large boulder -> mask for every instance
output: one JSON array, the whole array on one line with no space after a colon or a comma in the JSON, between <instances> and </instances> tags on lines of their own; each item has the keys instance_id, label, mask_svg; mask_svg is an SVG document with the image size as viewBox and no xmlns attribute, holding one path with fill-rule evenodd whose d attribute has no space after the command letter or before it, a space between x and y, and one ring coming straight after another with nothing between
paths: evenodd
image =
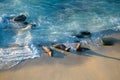
<instances>
[{"instance_id":1,"label":"large boulder","mask_svg":"<svg viewBox=\"0 0 120 80\"><path fill-rule=\"evenodd\" d=\"M104 46L110 46L114 45L115 39L111 38L102 38L102 42Z\"/></svg>"},{"instance_id":2,"label":"large boulder","mask_svg":"<svg viewBox=\"0 0 120 80\"><path fill-rule=\"evenodd\" d=\"M13 18L13 21L22 22L24 22L26 20L26 16L22 14L20 15L16 16L18 17Z\"/></svg>"}]
</instances>

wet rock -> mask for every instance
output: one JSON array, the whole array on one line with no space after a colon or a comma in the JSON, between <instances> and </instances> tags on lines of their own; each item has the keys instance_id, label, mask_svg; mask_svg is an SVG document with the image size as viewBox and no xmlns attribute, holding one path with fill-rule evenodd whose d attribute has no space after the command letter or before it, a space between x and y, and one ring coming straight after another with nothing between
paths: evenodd
<instances>
[{"instance_id":1,"label":"wet rock","mask_svg":"<svg viewBox=\"0 0 120 80\"><path fill-rule=\"evenodd\" d=\"M23 22L26 20L26 16L22 14L18 16L12 19L14 20L12 21Z\"/></svg>"},{"instance_id":2,"label":"wet rock","mask_svg":"<svg viewBox=\"0 0 120 80\"><path fill-rule=\"evenodd\" d=\"M45 52L49 55L47 56L53 57L53 55L52 51L49 47L45 46L42 46L42 48L44 51Z\"/></svg>"},{"instance_id":3,"label":"wet rock","mask_svg":"<svg viewBox=\"0 0 120 80\"><path fill-rule=\"evenodd\" d=\"M28 25L29 23L25 21L21 23L25 24L23 25Z\"/></svg>"},{"instance_id":4,"label":"wet rock","mask_svg":"<svg viewBox=\"0 0 120 80\"><path fill-rule=\"evenodd\" d=\"M70 48L67 48L65 45L61 44L56 44L58 45L53 45L54 48L56 48L69 52L70 50Z\"/></svg>"},{"instance_id":5,"label":"wet rock","mask_svg":"<svg viewBox=\"0 0 120 80\"><path fill-rule=\"evenodd\" d=\"M74 35L78 38L86 38L91 37L91 33L87 31L84 31L80 32L81 33Z\"/></svg>"},{"instance_id":6,"label":"wet rock","mask_svg":"<svg viewBox=\"0 0 120 80\"><path fill-rule=\"evenodd\" d=\"M102 38L102 41L103 45L110 46L114 45L114 42L112 38Z\"/></svg>"},{"instance_id":7,"label":"wet rock","mask_svg":"<svg viewBox=\"0 0 120 80\"><path fill-rule=\"evenodd\" d=\"M83 31L82 33L81 31L81 34L87 36L91 36L91 33L87 31Z\"/></svg>"}]
</instances>

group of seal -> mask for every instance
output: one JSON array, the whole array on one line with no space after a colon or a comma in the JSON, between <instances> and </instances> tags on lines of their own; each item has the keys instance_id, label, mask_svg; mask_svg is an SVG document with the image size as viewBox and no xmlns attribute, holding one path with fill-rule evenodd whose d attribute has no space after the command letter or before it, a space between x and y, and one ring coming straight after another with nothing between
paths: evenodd
<instances>
[{"instance_id":1,"label":"group of seal","mask_svg":"<svg viewBox=\"0 0 120 80\"><path fill-rule=\"evenodd\" d=\"M63 44L54 44L56 45L52 45L52 48L47 46L42 46L43 51L49 55L47 56L53 57L53 50L56 50L62 52L64 51L65 53L70 52L70 49L72 48L68 47L67 47ZM82 50L82 48L79 42L78 44L77 42L76 47L76 51L81 52Z\"/></svg>"},{"instance_id":2,"label":"group of seal","mask_svg":"<svg viewBox=\"0 0 120 80\"><path fill-rule=\"evenodd\" d=\"M64 50L67 54L67 52L70 52L71 48L70 47L66 47L64 44L56 44L51 46L53 47L53 48L46 46L42 46L42 48L46 54L47 53L50 57L53 57L53 50L56 50L61 52L62 54ZM92 34L91 33L87 31L85 31L81 32L81 33L76 35L77 38L90 38ZM113 41L108 38L101 38L102 45L105 46L112 46L113 45ZM76 43L75 51L76 50L78 52L82 52L88 50L90 50L90 48L88 48L81 46L81 45L80 41L79 43Z\"/></svg>"}]
</instances>

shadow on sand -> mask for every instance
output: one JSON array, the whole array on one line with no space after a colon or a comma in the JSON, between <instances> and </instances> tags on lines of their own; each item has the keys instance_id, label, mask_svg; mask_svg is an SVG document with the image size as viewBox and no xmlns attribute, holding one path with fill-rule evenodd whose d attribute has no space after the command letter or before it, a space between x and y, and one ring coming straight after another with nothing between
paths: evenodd
<instances>
[{"instance_id":1,"label":"shadow on sand","mask_svg":"<svg viewBox=\"0 0 120 80\"><path fill-rule=\"evenodd\" d=\"M89 57L96 56L106 58L115 60L119 60L120 62L120 58L117 58L110 56L98 53L95 52L91 50L84 52L80 53L80 52L76 54L85 56Z\"/></svg>"}]
</instances>

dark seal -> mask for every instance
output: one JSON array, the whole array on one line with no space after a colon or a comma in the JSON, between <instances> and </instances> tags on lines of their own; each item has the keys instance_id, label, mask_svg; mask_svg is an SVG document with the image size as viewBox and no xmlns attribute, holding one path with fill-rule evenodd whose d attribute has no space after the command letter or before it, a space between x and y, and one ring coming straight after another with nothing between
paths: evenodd
<instances>
[{"instance_id":1,"label":"dark seal","mask_svg":"<svg viewBox=\"0 0 120 80\"><path fill-rule=\"evenodd\" d=\"M70 48L67 48L65 45L61 44L55 44L57 45L53 45L53 47L63 50L69 52L70 50Z\"/></svg>"}]
</instances>

